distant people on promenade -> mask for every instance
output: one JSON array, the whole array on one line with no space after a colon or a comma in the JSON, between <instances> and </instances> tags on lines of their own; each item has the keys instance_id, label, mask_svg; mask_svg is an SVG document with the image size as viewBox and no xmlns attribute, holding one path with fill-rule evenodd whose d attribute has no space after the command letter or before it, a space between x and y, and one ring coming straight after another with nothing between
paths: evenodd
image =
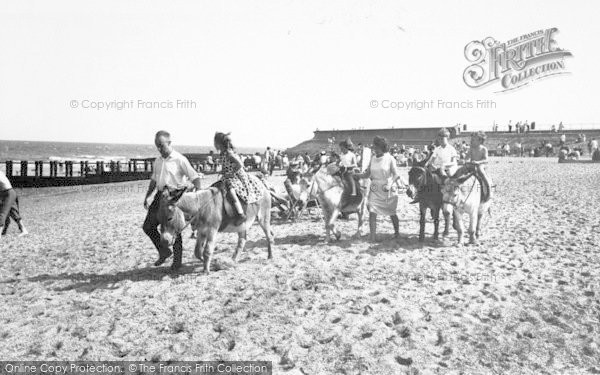
<instances>
[{"instance_id":1,"label":"distant people on promenade","mask_svg":"<svg viewBox=\"0 0 600 375\"><path fill-rule=\"evenodd\" d=\"M171 255L170 249L162 249L160 243L160 234L158 230L159 223L157 215L161 196L160 192L167 186L175 188L185 186L190 180L196 189L200 189L202 174L197 172L192 166L187 158L178 152L174 150L171 144L171 137L169 132L160 129L155 135L154 143L160 155L154 160L153 170L147 192L144 198L144 207L147 211L146 217L143 224L143 230L150 239L157 250L159 254L158 260L153 264L156 266L163 264ZM182 237L179 233L174 244L174 248L179 255L182 251ZM149 198L156 191L152 203L148 204Z\"/></svg>"},{"instance_id":2,"label":"distant people on promenade","mask_svg":"<svg viewBox=\"0 0 600 375\"><path fill-rule=\"evenodd\" d=\"M16 191L14 190L10 181L4 172L0 171L0 221L1 235L5 236L9 227L11 219L15 221L20 231L19 237L29 234L23 223L23 221L19 211L19 200Z\"/></svg>"},{"instance_id":3,"label":"distant people on promenade","mask_svg":"<svg viewBox=\"0 0 600 375\"><path fill-rule=\"evenodd\" d=\"M512 120L509 120L508 127L508 132L511 133L512 131Z\"/></svg>"}]
</instances>

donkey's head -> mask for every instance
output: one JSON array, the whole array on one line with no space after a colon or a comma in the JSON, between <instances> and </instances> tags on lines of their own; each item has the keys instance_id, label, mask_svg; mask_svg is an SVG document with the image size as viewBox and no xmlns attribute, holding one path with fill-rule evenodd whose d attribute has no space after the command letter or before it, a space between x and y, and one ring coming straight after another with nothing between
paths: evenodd
<instances>
[{"instance_id":1,"label":"donkey's head","mask_svg":"<svg viewBox=\"0 0 600 375\"><path fill-rule=\"evenodd\" d=\"M416 195L416 192L420 190L422 187L426 185L427 181L427 172L425 168L416 166L413 166L409 171L408 175L409 175L408 185L409 185L406 192L409 197L412 198Z\"/></svg>"},{"instance_id":2,"label":"donkey's head","mask_svg":"<svg viewBox=\"0 0 600 375\"><path fill-rule=\"evenodd\" d=\"M455 206L459 205L462 200L464 200L465 189L463 185L469 178L473 177L473 173L468 173L460 176L448 178L445 182L442 188L443 200L444 205L448 205Z\"/></svg>"},{"instance_id":3,"label":"donkey's head","mask_svg":"<svg viewBox=\"0 0 600 375\"><path fill-rule=\"evenodd\" d=\"M177 205L179 200L185 192L187 188L173 189L166 187L158 193L161 194L157 216L160 225L161 241L161 246L166 247L170 247L173 245L178 234L182 232L186 225L185 216L183 212Z\"/></svg>"},{"instance_id":4,"label":"donkey's head","mask_svg":"<svg viewBox=\"0 0 600 375\"><path fill-rule=\"evenodd\" d=\"M425 187L430 183L429 178L430 174L427 170L426 164L431 157L431 153L427 158L421 161L414 161L412 166L408 173L409 178L408 185L409 185L406 192L410 198L414 198L417 192Z\"/></svg>"}]
</instances>

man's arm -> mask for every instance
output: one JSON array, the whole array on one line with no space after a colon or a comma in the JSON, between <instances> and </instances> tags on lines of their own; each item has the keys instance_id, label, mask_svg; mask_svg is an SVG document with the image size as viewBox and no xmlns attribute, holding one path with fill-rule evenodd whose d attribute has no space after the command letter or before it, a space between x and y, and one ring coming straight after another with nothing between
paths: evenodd
<instances>
[{"instance_id":1,"label":"man's arm","mask_svg":"<svg viewBox=\"0 0 600 375\"><path fill-rule=\"evenodd\" d=\"M148 209L148 199L152 193L153 193L156 188L156 181L153 179L151 179L145 196L144 201L144 208L147 209Z\"/></svg>"},{"instance_id":2,"label":"man's arm","mask_svg":"<svg viewBox=\"0 0 600 375\"><path fill-rule=\"evenodd\" d=\"M196 171L192 166L188 159L186 157L183 161L183 163L182 168L184 173L192 183L194 186L195 190L197 190L201 189L201 179L204 178L204 174Z\"/></svg>"}]
</instances>

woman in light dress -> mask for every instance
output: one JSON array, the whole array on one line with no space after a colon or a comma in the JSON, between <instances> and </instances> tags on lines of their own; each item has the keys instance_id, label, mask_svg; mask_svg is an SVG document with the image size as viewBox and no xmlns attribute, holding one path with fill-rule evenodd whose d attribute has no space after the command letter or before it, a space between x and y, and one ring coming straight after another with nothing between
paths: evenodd
<instances>
[{"instance_id":1,"label":"woman in light dress","mask_svg":"<svg viewBox=\"0 0 600 375\"><path fill-rule=\"evenodd\" d=\"M379 137L375 137L373 141L373 147L374 155L371 159L369 166L364 173L360 174L360 178L370 178L371 182L368 199L368 204L370 231L369 241L377 241L376 232L376 225L377 215L384 215L390 217L393 225L396 239L399 239L399 220L397 214L398 198L397 189L406 183L399 176L395 160L389 153L389 146L385 138Z\"/></svg>"}]
</instances>

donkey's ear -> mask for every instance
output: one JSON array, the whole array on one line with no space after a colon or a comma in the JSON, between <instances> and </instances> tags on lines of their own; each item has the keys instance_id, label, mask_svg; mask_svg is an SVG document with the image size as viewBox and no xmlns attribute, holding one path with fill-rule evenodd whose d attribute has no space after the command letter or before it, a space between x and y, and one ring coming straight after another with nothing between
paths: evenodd
<instances>
[{"instance_id":1,"label":"donkey's ear","mask_svg":"<svg viewBox=\"0 0 600 375\"><path fill-rule=\"evenodd\" d=\"M428 153L425 159L418 163L421 164L418 166L424 167L429 160L430 160L433 155L433 152L428 152Z\"/></svg>"},{"instance_id":2,"label":"donkey's ear","mask_svg":"<svg viewBox=\"0 0 600 375\"><path fill-rule=\"evenodd\" d=\"M173 202L177 202L187 190L187 188L185 187L181 187L183 188L180 188L170 191L170 200Z\"/></svg>"},{"instance_id":3,"label":"donkey's ear","mask_svg":"<svg viewBox=\"0 0 600 375\"><path fill-rule=\"evenodd\" d=\"M467 181L467 180L473 176L473 173L468 173L463 175L462 175L456 178L455 181L456 181L460 184L462 184Z\"/></svg>"}]
</instances>

